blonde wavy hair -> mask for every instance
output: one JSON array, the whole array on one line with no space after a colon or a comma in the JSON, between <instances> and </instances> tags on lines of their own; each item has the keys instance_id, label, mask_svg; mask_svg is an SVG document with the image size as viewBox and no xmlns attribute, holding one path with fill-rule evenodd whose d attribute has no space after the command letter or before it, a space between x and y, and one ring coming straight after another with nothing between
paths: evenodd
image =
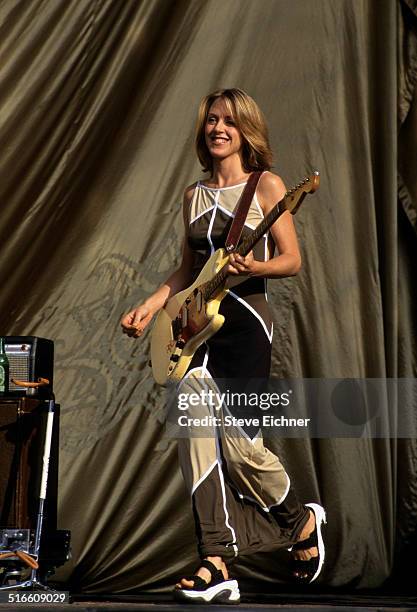
<instances>
[{"instance_id":1,"label":"blonde wavy hair","mask_svg":"<svg viewBox=\"0 0 417 612\"><path fill-rule=\"evenodd\" d=\"M225 102L230 114L241 134L242 140L242 166L247 173L256 170L269 170L272 165L273 157L268 138L268 132L265 119L256 102L243 90L236 88L230 89L219 89L204 97L200 103L197 122L195 143L198 158L202 165L204 172L213 172L213 160L208 150L205 140L205 128L210 107L217 99L222 98Z\"/></svg>"}]
</instances>

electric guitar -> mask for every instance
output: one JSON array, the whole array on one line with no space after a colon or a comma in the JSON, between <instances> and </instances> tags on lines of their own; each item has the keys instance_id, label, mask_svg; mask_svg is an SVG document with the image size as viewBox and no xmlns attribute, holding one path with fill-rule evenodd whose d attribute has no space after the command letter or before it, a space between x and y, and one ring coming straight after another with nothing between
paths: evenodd
<instances>
[{"instance_id":1,"label":"electric guitar","mask_svg":"<svg viewBox=\"0 0 417 612\"><path fill-rule=\"evenodd\" d=\"M229 255L223 247L213 253L192 285L171 297L159 312L153 328L151 342L151 362L154 378L157 383L163 384L168 381L177 382L184 376L196 350L220 329L226 319L218 313L222 299L229 293L224 284L228 275L227 271ZM319 172L315 172L285 194L284 198L278 202L252 233L242 239L236 252L245 257L279 217L287 210L292 214L296 213L306 195L315 192L319 186Z\"/></svg>"}]
</instances>

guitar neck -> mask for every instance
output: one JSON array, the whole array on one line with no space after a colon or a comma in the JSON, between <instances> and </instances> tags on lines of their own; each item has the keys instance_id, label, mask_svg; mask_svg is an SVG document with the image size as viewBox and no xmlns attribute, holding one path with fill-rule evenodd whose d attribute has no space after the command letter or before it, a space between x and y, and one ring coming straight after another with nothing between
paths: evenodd
<instances>
[{"instance_id":1,"label":"guitar neck","mask_svg":"<svg viewBox=\"0 0 417 612\"><path fill-rule=\"evenodd\" d=\"M255 245L270 228L275 222L287 209L285 205L285 196L281 201L277 203L259 225L253 230L251 234L245 237L236 251L242 256L246 256L252 249Z\"/></svg>"}]
</instances>

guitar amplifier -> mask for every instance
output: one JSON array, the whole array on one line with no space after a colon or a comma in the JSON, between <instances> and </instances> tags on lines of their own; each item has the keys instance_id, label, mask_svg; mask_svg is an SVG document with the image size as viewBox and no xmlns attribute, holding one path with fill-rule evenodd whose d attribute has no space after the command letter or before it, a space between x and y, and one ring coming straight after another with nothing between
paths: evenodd
<instances>
[{"instance_id":1,"label":"guitar amplifier","mask_svg":"<svg viewBox=\"0 0 417 612\"><path fill-rule=\"evenodd\" d=\"M9 363L9 394L15 395L50 396L53 388L53 371L54 345L52 340L31 336L5 336L5 348ZM11 380L12 378L26 382L37 382L39 378L44 378L50 380L50 385L36 389L28 389L25 387L14 384Z\"/></svg>"}]
</instances>

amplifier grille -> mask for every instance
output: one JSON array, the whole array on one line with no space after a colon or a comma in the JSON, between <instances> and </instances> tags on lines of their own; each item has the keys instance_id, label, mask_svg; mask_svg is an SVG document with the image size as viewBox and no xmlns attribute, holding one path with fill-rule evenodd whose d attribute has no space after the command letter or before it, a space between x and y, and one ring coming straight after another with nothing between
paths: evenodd
<instances>
[{"instance_id":1,"label":"amplifier grille","mask_svg":"<svg viewBox=\"0 0 417 612\"><path fill-rule=\"evenodd\" d=\"M9 390L12 391L23 389L24 387L18 386L11 382L12 377L16 379L21 380L25 382L30 382L29 373L29 360L27 355L18 355L8 354L9 364L9 378L10 376L9 385Z\"/></svg>"}]
</instances>

